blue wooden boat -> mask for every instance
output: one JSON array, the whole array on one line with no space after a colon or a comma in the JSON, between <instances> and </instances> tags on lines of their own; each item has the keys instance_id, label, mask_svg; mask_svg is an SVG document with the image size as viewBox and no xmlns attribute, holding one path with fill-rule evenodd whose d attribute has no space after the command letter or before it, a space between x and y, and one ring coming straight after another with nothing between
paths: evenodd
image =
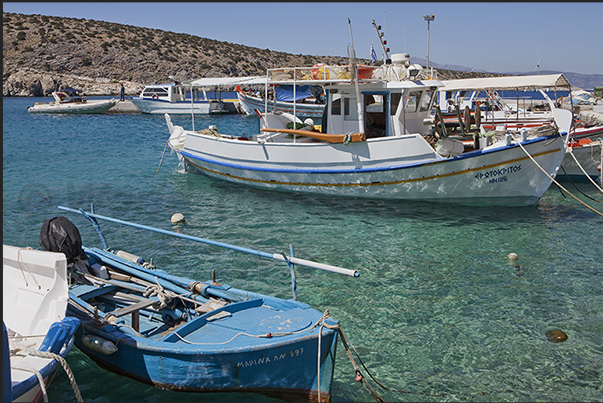
<instances>
[{"instance_id":1,"label":"blue wooden boat","mask_svg":"<svg viewBox=\"0 0 603 403\"><path fill-rule=\"evenodd\" d=\"M83 247L71 270L69 314L80 319L81 325L76 338L76 346L100 366L111 371L163 389L191 392L251 392L288 399L301 399L315 401L330 401L339 322L297 300L293 264L301 264L357 276L357 272L279 254L270 254L141 225L59 206L63 210L82 214L92 222L99 233L104 248ZM98 225L97 218L285 261L291 266L294 299L285 300L216 283L215 278L201 282L172 275L134 255L108 248Z\"/></svg>"}]
</instances>

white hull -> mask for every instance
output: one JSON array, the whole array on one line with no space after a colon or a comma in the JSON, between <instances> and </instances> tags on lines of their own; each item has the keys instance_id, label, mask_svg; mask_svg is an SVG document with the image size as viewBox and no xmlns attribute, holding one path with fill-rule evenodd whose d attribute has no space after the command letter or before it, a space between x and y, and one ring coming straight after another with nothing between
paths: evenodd
<instances>
[{"instance_id":1,"label":"white hull","mask_svg":"<svg viewBox=\"0 0 603 403\"><path fill-rule=\"evenodd\" d=\"M365 142L342 144L313 143L297 144L270 143L260 144L254 141L243 141L187 132L183 147L176 140L171 143L172 147L185 161L188 168L193 168L213 177L266 188L344 196L396 199L516 205L527 205L536 203L553 182L542 172L518 145L493 147L448 158L441 157L417 135L370 139ZM525 148L552 177L556 175L565 151L563 139L558 136L550 138L540 138L525 143Z\"/></svg>"},{"instance_id":2,"label":"white hull","mask_svg":"<svg viewBox=\"0 0 603 403\"><path fill-rule=\"evenodd\" d=\"M152 114L180 114L189 115L192 113L200 115L205 115L223 113L227 112L224 108L222 102L208 101L196 101L193 103L184 101L170 102L166 100L141 98L133 97L131 100L134 105L143 113Z\"/></svg>"},{"instance_id":3,"label":"white hull","mask_svg":"<svg viewBox=\"0 0 603 403\"><path fill-rule=\"evenodd\" d=\"M32 369L38 371L47 385L53 374L61 365L53 358L40 356L35 353L43 346L42 351L52 351L64 358L73 346L75 328L68 332L63 325L72 318L65 318L69 298L67 276L67 262L64 254L3 245L3 320L6 327L10 348L11 401L38 401L42 396L39 380L33 372L23 369Z\"/></svg>"},{"instance_id":4,"label":"white hull","mask_svg":"<svg viewBox=\"0 0 603 403\"><path fill-rule=\"evenodd\" d=\"M108 100L90 101L83 103L76 102L72 103L66 103L56 104L55 102L47 103L38 103L28 108L28 112L33 113L52 113L75 114L100 114L105 113L114 106L115 106L118 100L112 99Z\"/></svg>"}]
</instances>

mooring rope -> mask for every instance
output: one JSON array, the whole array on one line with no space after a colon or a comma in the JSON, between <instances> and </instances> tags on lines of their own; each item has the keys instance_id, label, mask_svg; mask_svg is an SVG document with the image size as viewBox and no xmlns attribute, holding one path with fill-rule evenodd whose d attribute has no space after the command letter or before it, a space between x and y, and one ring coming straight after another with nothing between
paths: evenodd
<instances>
[{"instance_id":1,"label":"mooring rope","mask_svg":"<svg viewBox=\"0 0 603 403\"><path fill-rule=\"evenodd\" d=\"M73 373L64 357L54 353L46 351L39 351L28 348L21 348L20 350L25 353L29 355L45 358L53 359L59 362L67 375L74 392L77 402L83 402L81 394ZM48 402L47 394L43 379L38 371L34 369L20 368L13 366L10 367L12 368L29 371L36 373L44 396L44 401Z\"/></svg>"},{"instance_id":2,"label":"mooring rope","mask_svg":"<svg viewBox=\"0 0 603 403\"><path fill-rule=\"evenodd\" d=\"M603 203L603 201L599 200L596 199L588 195L578 188L577 186L571 179L563 167L562 165L561 168L566 178L574 187L574 188L584 196L589 199L598 203ZM589 177L591 180L593 179Z\"/></svg>"},{"instance_id":3,"label":"mooring rope","mask_svg":"<svg viewBox=\"0 0 603 403\"><path fill-rule=\"evenodd\" d=\"M421 395L431 397L443 397L452 395L459 396L465 396L461 399L472 398L486 394L486 392L480 392L473 394L447 393L432 394L428 393L408 391L400 389L394 389L386 387L373 376L363 362L358 353L343 331L340 326L339 331L341 339L347 354L354 368L355 376L355 380L362 383L363 387L379 402L386 402L373 388L364 377L361 372L353 357L352 352L353 351L360 363L362 367L373 381L383 389L387 391L401 393Z\"/></svg>"},{"instance_id":4,"label":"mooring rope","mask_svg":"<svg viewBox=\"0 0 603 403\"><path fill-rule=\"evenodd\" d=\"M525 153L536 165L540 170L558 186L565 191L576 200L583 205L592 211L601 216L603 216L603 214L587 204L575 196L570 192L566 189L548 173L545 169L540 166L537 162L528 152L520 142L516 142L519 146Z\"/></svg>"},{"instance_id":5,"label":"mooring rope","mask_svg":"<svg viewBox=\"0 0 603 403\"><path fill-rule=\"evenodd\" d=\"M569 153L572 157L578 166L584 174L595 186L599 191L603 192L603 190L591 177L584 169L577 159L573 152L573 147L569 146L568 151L566 154ZM592 158L592 157L590 158L595 162L597 161ZM592 151L591 149L591 154L592 156ZM590 147L593 148L595 147Z\"/></svg>"},{"instance_id":6,"label":"mooring rope","mask_svg":"<svg viewBox=\"0 0 603 403\"><path fill-rule=\"evenodd\" d=\"M44 402L49 402L48 398L44 380L41 374L38 370L32 368L20 367L15 365L11 365L11 369L21 370L22 371L31 372L35 374L38 380L39 385L43 396Z\"/></svg>"}]
</instances>

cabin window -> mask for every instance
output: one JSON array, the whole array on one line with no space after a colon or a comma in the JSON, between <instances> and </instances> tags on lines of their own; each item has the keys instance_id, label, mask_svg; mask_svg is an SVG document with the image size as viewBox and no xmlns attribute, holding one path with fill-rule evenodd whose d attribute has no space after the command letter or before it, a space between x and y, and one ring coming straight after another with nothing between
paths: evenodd
<instances>
[{"instance_id":1,"label":"cabin window","mask_svg":"<svg viewBox=\"0 0 603 403\"><path fill-rule=\"evenodd\" d=\"M365 133L367 138L385 137L386 133L387 121L386 100L385 96L382 94L364 94L365 116Z\"/></svg>"},{"instance_id":2,"label":"cabin window","mask_svg":"<svg viewBox=\"0 0 603 403\"><path fill-rule=\"evenodd\" d=\"M421 101L420 111L422 112L427 111L431 108L432 102L433 99L436 93L436 92L430 89L427 89L423 94Z\"/></svg>"},{"instance_id":3,"label":"cabin window","mask_svg":"<svg viewBox=\"0 0 603 403\"><path fill-rule=\"evenodd\" d=\"M333 100L331 106L331 114L334 115L341 115L341 98L339 98Z\"/></svg>"},{"instance_id":4,"label":"cabin window","mask_svg":"<svg viewBox=\"0 0 603 403\"><path fill-rule=\"evenodd\" d=\"M407 98L405 108L405 112L412 113L416 112L418 108L420 97L421 99L421 91L412 91L414 92L410 92Z\"/></svg>"},{"instance_id":5,"label":"cabin window","mask_svg":"<svg viewBox=\"0 0 603 403\"><path fill-rule=\"evenodd\" d=\"M143 95L144 96L153 96L151 95L156 94L159 96L166 96L169 94L168 93L167 89L163 88L148 88L144 90Z\"/></svg>"},{"instance_id":6,"label":"cabin window","mask_svg":"<svg viewBox=\"0 0 603 403\"><path fill-rule=\"evenodd\" d=\"M395 115L399 105L401 98L402 94L400 93L391 93L390 96L391 101L390 106L390 115Z\"/></svg>"}]
</instances>

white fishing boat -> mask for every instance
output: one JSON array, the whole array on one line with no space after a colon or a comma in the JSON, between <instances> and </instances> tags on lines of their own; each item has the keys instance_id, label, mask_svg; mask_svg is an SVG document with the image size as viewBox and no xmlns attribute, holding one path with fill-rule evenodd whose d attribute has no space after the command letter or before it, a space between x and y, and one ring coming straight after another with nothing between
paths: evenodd
<instances>
[{"instance_id":1,"label":"white fishing boat","mask_svg":"<svg viewBox=\"0 0 603 403\"><path fill-rule=\"evenodd\" d=\"M36 103L32 106L28 108L28 112L33 113L51 113L74 114L104 114L117 104L117 99L93 100L88 100L85 96L79 95L79 91L71 88L53 92L52 95L55 101L47 103Z\"/></svg>"},{"instance_id":2,"label":"white fishing boat","mask_svg":"<svg viewBox=\"0 0 603 403\"><path fill-rule=\"evenodd\" d=\"M168 143L187 170L197 170L213 177L266 188L344 196L483 204L527 205L536 203L549 187L558 171L566 149L567 134L571 123L571 112L564 110L555 111L555 125L530 134L494 136L469 146L457 139L446 137L434 138L429 115L442 82L435 80L420 80L421 68L409 65L408 54L392 55L393 62L358 74L355 63L345 66L323 66L330 75L330 79L320 78L327 92L327 101L320 127L289 114L261 113L259 134L244 138L241 133L222 133L216 125L200 131L187 130L171 123L170 117L165 115L170 134ZM300 77L311 76L311 68L307 67L268 70L267 81L270 85L300 84ZM287 123L302 123L302 129L287 129ZM314 84L310 78L303 84Z\"/></svg>"},{"instance_id":3,"label":"white fishing boat","mask_svg":"<svg viewBox=\"0 0 603 403\"><path fill-rule=\"evenodd\" d=\"M171 83L169 84L158 84L146 86L138 97L132 97L131 101L142 113L153 114L194 114L203 115L227 113L224 103L221 99L209 99L205 87L199 87L188 84Z\"/></svg>"},{"instance_id":4,"label":"white fishing boat","mask_svg":"<svg viewBox=\"0 0 603 403\"><path fill-rule=\"evenodd\" d=\"M470 135L473 127L483 136L488 134L512 132L517 134L524 130L535 131L555 124L555 114L559 108L568 109L564 104L570 104L573 96L579 96L585 91L572 91L562 74L514 76L465 79L447 81L445 86L439 90L439 105L447 105L448 113L442 113L442 119L446 128L461 135ZM559 174L559 179L582 180L589 175L593 180L601 174L598 168L601 162L597 140L603 136L603 115L592 112L585 112L573 117L574 122L570 130L568 153L562 163L563 175ZM504 99L497 91L513 92L516 96ZM570 94L565 98L556 95L561 89ZM556 99L568 99L559 105ZM475 114L476 109L480 111L479 116ZM441 132L441 125L436 128ZM533 94L539 95L537 99Z\"/></svg>"},{"instance_id":5,"label":"white fishing boat","mask_svg":"<svg viewBox=\"0 0 603 403\"><path fill-rule=\"evenodd\" d=\"M78 401L82 401L75 380L64 359L73 346L75 333L79 325L79 319L66 316L69 294L67 275L67 260L63 253L47 252L39 250L3 245L3 322L4 326L3 355L3 401L16 401L33 402L41 400L48 401L46 389L56 370L61 366L69 373Z\"/></svg>"}]
</instances>

